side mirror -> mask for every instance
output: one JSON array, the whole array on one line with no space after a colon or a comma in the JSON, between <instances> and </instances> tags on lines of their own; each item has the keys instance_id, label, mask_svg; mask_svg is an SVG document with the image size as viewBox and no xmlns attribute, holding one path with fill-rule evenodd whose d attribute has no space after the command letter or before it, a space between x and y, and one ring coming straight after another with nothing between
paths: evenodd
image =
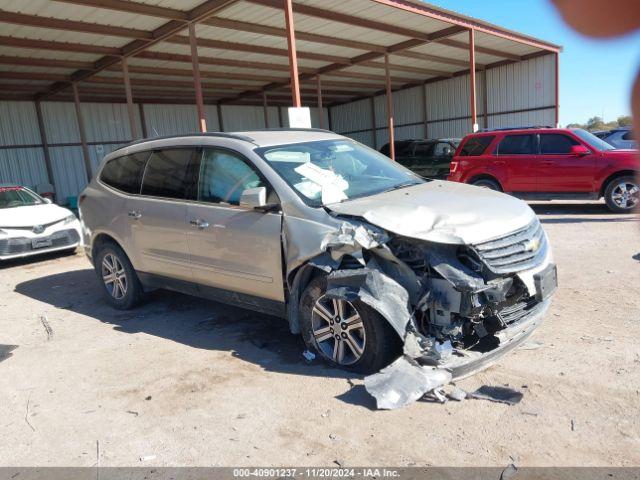
<instances>
[{"instance_id":1,"label":"side mirror","mask_svg":"<svg viewBox=\"0 0 640 480\"><path fill-rule=\"evenodd\" d=\"M582 156L587 155L591 153L589 149L583 145L579 144L581 145L572 145L570 151L571 155L580 156Z\"/></svg>"},{"instance_id":2,"label":"side mirror","mask_svg":"<svg viewBox=\"0 0 640 480\"><path fill-rule=\"evenodd\" d=\"M50 198L46 198L45 196L44 201L47 204L52 204L52 200Z\"/></svg>"},{"instance_id":3,"label":"side mirror","mask_svg":"<svg viewBox=\"0 0 640 480\"><path fill-rule=\"evenodd\" d=\"M453 156L453 150L451 148L447 147L443 149L443 155L446 156Z\"/></svg>"},{"instance_id":4,"label":"side mirror","mask_svg":"<svg viewBox=\"0 0 640 480\"><path fill-rule=\"evenodd\" d=\"M254 187L256 188L245 189L241 194L240 200L239 202L240 206L251 209L254 209L266 206L266 194L267 192L265 187Z\"/></svg>"}]
</instances>

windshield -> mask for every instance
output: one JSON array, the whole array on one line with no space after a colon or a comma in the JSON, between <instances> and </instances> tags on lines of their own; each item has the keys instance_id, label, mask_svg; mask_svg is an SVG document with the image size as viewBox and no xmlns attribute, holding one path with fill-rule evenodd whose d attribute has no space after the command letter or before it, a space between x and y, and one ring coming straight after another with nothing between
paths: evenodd
<instances>
[{"instance_id":1,"label":"windshield","mask_svg":"<svg viewBox=\"0 0 640 480\"><path fill-rule=\"evenodd\" d=\"M21 187L0 187L0 209L11 208L32 205L43 204L44 200L35 194Z\"/></svg>"},{"instance_id":2,"label":"windshield","mask_svg":"<svg viewBox=\"0 0 640 480\"><path fill-rule=\"evenodd\" d=\"M595 148L602 151L612 150L616 149L613 146L589 132L582 129L572 129L573 133L580 137L584 141Z\"/></svg>"},{"instance_id":3,"label":"windshield","mask_svg":"<svg viewBox=\"0 0 640 480\"><path fill-rule=\"evenodd\" d=\"M354 141L347 139L328 140L261 148L255 150L296 192L308 205L315 206L327 205L350 199L371 195L385 191L425 182L424 180L380 153Z\"/></svg>"}]
</instances>

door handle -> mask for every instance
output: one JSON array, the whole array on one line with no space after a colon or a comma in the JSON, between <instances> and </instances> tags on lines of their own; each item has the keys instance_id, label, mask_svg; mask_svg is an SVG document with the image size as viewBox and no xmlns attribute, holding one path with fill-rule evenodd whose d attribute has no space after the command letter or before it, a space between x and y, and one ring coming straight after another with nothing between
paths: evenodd
<instances>
[{"instance_id":1,"label":"door handle","mask_svg":"<svg viewBox=\"0 0 640 480\"><path fill-rule=\"evenodd\" d=\"M504 161L495 161L494 160L493 165L498 166L503 166L507 163Z\"/></svg>"},{"instance_id":2,"label":"door handle","mask_svg":"<svg viewBox=\"0 0 640 480\"><path fill-rule=\"evenodd\" d=\"M191 220L190 223L191 226L201 229L204 229L209 228L210 224L207 222L201 219L196 219L198 220Z\"/></svg>"},{"instance_id":3,"label":"door handle","mask_svg":"<svg viewBox=\"0 0 640 480\"><path fill-rule=\"evenodd\" d=\"M547 160L548 161L541 161L542 165L547 166L551 166L556 164L556 162Z\"/></svg>"},{"instance_id":4,"label":"door handle","mask_svg":"<svg viewBox=\"0 0 640 480\"><path fill-rule=\"evenodd\" d=\"M128 216L136 220L142 217L142 215L139 211L133 210L128 212Z\"/></svg>"}]
</instances>

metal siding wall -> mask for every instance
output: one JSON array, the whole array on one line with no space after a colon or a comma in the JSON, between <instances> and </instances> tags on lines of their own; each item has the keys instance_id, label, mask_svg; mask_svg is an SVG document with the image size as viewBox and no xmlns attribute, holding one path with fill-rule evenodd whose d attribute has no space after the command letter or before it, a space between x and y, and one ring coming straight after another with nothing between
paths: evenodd
<instances>
[{"instance_id":1,"label":"metal siding wall","mask_svg":"<svg viewBox=\"0 0 640 480\"><path fill-rule=\"evenodd\" d=\"M48 183L44 160L44 154L42 148L21 148L17 149L0 149L0 183L14 183L33 188L40 184Z\"/></svg>"},{"instance_id":2,"label":"metal siding wall","mask_svg":"<svg viewBox=\"0 0 640 480\"><path fill-rule=\"evenodd\" d=\"M489 116L489 128L496 128L523 125L521 126L536 125L546 125L553 126L555 119L555 110L552 108L540 110Z\"/></svg>"},{"instance_id":3,"label":"metal siding wall","mask_svg":"<svg viewBox=\"0 0 640 480\"><path fill-rule=\"evenodd\" d=\"M366 131L362 132L359 132L345 135L354 140L373 148L373 136L371 131Z\"/></svg>"},{"instance_id":4,"label":"metal siding wall","mask_svg":"<svg viewBox=\"0 0 640 480\"><path fill-rule=\"evenodd\" d=\"M79 133L76 114L74 104L69 102L42 102L42 109L43 117L47 138L49 144L62 143L80 143Z\"/></svg>"},{"instance_id":5,"label":"metal siding wall","mask_svg":"<svg viewBox=\"0 0 640 480\"><path fill-rule=\"evenodd\" d=\"M69 196L77 196L86 186L86 179L82 154L82 149L79 145L72 147L50 147L50 153L57 198L59 203L66 203Z\"/></svg>"},{"instance_id":6,"label":"metal siding wall","mask_svg":"<svg viewBox=\"0 0 640 480\"><path fill-rule=\"evenodd\" d=\"M35 189L38 184L48 183L44 158L44 153L42 147L30 148L0 149L0 183L16 183ZM5 101L0 103L0 145L4 146L19 145L36 145L41 143L34 102Z\"/></svg>"},{"instance_id":7,"label":"metal siding wall","mask_svg":"<svg viewBox=\"0 0 640 480\"><path fill-rule=\"evenodd\" d=\"M153 137L169 135L174 135L198 132L197 110L195 105L179 105L157 104L144 104L143 108L147 129L148 137Z\"/></svg>"},{"instance_id":8,"label":"metal siding wall","mask_svg":"<svg viewBox=\"0 0 640 480\"><path fill-rule=\"evenodd\" d=\"M346 132L370 129L371 127L370 100L365 99L332 108L332 126L334 131L339 132Z\"/></svg>"},{"instance_id":9,"label":"metal siding wall","mask_svg":"<svg viewBox=\"0 0 640 480\"><path fill-rule=\"evenodd\" d=\"M489 113L540 107L554 105L555 99L555 67L553 54L517 63L506 65L487 71L488 95L488 109Z\"/></svg>"}]
</instances>

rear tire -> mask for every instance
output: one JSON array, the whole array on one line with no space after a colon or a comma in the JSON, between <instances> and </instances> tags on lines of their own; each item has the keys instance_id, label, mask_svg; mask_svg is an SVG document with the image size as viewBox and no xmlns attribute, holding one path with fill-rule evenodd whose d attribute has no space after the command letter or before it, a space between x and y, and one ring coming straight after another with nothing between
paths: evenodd
<instances>
[{"instance_id":1,"label":"rear tire","mask_svg":"<svg viewBox=\"0 0 640 480\"><path fill-rule=\"evenodd\" d=\"M640 201L640 186L638 180L633 175L627 175L612 179L607 185L604 194L606 204L610 211L617 213L633 213Z\"/></svg>"},{"instance_id":2,"label":"rear tire","mask_svg":"<svg viewBox=\"0 0 640 480\"><path fill-rule=\"evenodd\" d=\"M138 305L142 297L142 287L133 266L124 252L120 247L112 243L106 243L101 246L96 254L95 268L105 299L112 307L121 310L131 309Z\"/></svg>"},{"instance_id":3,"label":"rear tire","mask_svg":"<svg viewBox=\"0 0 640 480\"><path fill-rule=\"evenodd\" d=\"M303 338L307 348L321 357L325 362L343 369L364 374L373 373L388 365L400 354L401 341L397 334L380 314L358 299L353 301L340 300L336 302L344 302L341 307L335 308L334 300L326 298L326 277L322 276L312 280L303 293L300 302L300 322ZM335 357L343 359L338 362Z\"/></svg>"},{"instance_id":4,"label":"rear tire","mask_svg":"<svg viewBox=\"0 0 640 480\"><path fill-rule=\"evenodd\" d=\"M496 181L486 178L481 178L471 182L472 185L484 188L488 188L488 189L501 192L502 190L500 186Z\"/></svg>"}]
</instances>

